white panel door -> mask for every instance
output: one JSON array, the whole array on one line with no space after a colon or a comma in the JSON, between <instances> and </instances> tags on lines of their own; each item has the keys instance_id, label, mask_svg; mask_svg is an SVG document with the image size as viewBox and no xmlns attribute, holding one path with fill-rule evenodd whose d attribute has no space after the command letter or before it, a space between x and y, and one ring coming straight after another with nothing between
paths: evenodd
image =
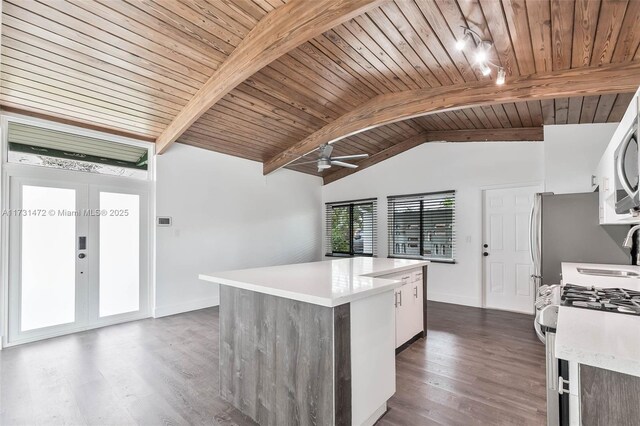
<instances>
[{"instance_id":1,"label":"white panel door","mask_svg":"<svg viewBox=\"0 0 640 426\"><path fill-rule=\"evenodd\" d=\"M484 229L483 258L485 307L533 314L534 286L531 277L533 270L529 248L529 236L530 216L535 193L542 189L538 186L484 190Z\"/></svg>"}]
</instances>

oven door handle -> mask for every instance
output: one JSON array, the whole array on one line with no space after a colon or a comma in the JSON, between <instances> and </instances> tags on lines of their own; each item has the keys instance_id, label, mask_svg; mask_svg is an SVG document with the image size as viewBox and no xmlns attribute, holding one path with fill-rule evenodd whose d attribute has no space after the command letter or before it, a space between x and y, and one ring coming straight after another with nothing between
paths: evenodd
<instances>
[{"instance_id":1,"label":"oven door handle","mask_svg":"<svg viewBox=\"0 0 640 426\"><path fill-rule=\"evenodd\" d=\"M632 199L638 196L639 189L634 190L626 175L624 164L624 161L628 147L632 140L637 129L637 124L633 124L624 136L622 143L618 149L618 154L615 160L615 167L618 178L624 190Z\"/></svg>"}]
</instances>

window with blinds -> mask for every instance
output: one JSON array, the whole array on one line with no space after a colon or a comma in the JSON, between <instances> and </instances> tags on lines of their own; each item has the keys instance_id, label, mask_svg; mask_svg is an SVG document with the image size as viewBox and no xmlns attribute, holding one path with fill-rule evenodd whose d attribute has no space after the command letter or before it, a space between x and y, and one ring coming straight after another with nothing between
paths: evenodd
<instances>
[{"instance_id":1,"label":"window with blinds","mask_svg":"<svg viewBox=\"0 0 640 426\"><path fill-rule=\"evenodd\" d=\"M325 246L327 255L342 256L376 256L377 222L377 203L376 199L361 200L329 203L326 204L325 231Z\"/></svg>"},{"instance_id":2,"label":"window with blinds","mask_svg":"<svg viewBox=\"0 0 640 426\"><path fill-rule=\"evenodd\" d=\"M455 262L455 191L442 192L388 197L388 208L389 256L393 257L423 259L436 261L449 262Z\"/></svg>"}]
</instances>

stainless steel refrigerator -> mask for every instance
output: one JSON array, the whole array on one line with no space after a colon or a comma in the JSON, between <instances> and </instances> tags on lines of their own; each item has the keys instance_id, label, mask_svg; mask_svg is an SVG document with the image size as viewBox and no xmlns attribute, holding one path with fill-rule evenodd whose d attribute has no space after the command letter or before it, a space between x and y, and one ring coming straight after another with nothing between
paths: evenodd
<instances>
[{"instance_id":1,"label":"stainless steel refrigerator","mask_svg":"<svg viewBox=\"0 0 640 426\"><path fill-rule=\"evenodd\" d=\"M599 204L598 193L593 193L559 194L548 193L536 194L531 217L531 250L534 269L534 278L536 293L539 286L545 284L560 284L561 262L617 264L631 264L630 250L623 248L622 243L630 227L623 225L599 225Z\"/></svg>"}]
</instances>

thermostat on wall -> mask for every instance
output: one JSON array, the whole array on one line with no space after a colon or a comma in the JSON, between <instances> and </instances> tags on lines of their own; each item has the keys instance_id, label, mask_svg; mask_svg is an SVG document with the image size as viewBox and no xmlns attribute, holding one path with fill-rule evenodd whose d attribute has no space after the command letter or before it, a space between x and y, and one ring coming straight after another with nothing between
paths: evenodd
<instances>
[{"instance_id":1,"label":"thermostat on wall","mask_svg":"<svg viewBox=\"0 0 640 426\"><path fill-rule=\"evenodd\" d=\"M170 217L157 217L157 224L158 226L169 227L172 225L172 218Z\"/></svg>"}]
</instances>

